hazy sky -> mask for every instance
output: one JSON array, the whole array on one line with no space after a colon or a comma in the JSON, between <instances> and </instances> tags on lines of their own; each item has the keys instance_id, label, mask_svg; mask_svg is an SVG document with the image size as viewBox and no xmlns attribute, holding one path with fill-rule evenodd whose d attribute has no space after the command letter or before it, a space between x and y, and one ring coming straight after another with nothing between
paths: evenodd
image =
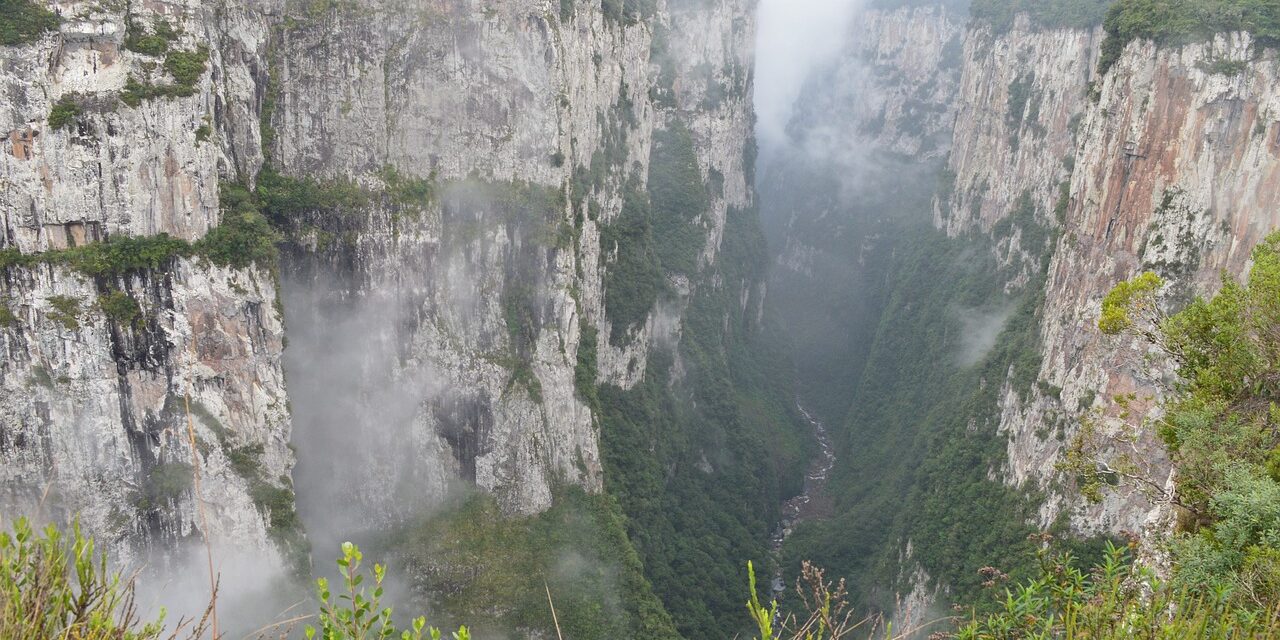
<instances>
[{"instance_id":1,"label":"hazy sky","mask_svg":"<svg viewBox=\"0 0 1280 640\"><path fill-rule=\"evenodd\" d=\"M862 0L761 0L759 7L755 95L756 110L759 119L758 134L764 144L782 142L792 107L810 70L838 52L854 10Z\"/></svg>"}]
</instances>

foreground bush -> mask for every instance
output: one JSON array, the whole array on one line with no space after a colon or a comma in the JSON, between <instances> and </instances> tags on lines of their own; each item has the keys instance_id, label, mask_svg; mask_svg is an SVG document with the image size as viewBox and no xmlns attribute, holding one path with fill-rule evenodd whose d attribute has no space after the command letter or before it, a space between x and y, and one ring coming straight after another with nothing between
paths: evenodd
<instances>
[{"instance_id":1,"label":"foreground bush","mask_svg":"<svg viewBox=\"0 0 1280 640\"><path fill-rule=\"evenodd\" d=\"M95 554L94 541L82 535L78 525L73 525L69 537L53 526L37 532L26 519L18 519L12 533L0 531L0 638L32 640L174 640L180 636L195 639L205 636L208 611L200 620L180 622L173 631L165 632L163 610L157 621L143 622L135 606L135 577L108 570L106 554Z\"/></svg>"},{"instance_id":2,"label":"foreground bush","mask_svg":"<svg viewBox=\"0 0 1280 640\"><path fill-rule=\"evenodd\" d=\"M409 630L398 630L392 619L392 608L381 606L386 567L375 563L373 591L368 591L363 585L365 577L359 570L364 557L356 545L346 541L342 546L343 557L337 561L342 579L342 592L335 598L326 579L317 579L317 593L320 603L317 627L307 626L305 630L307 639L320 638L324 640L421 640L425 638L439 640L442 636L439 629L426 626L425 616L413 619ZM470 632L464 626L450 636L455 640L470 640Z\"/></svg>"},{"instance_id":3,"label":"foreground bush","mask_svg":"<svg viewBox=\"0 0 1280 640\"><path fill-rule=\"evenodd\" d=\"M970 615L952 636L958 640L991 640L1081 638L1093 640L1149 639L1170 640L1189 638L1216 640L1277 637L1280 629L1275 613L1235 607L1224 594L1196 595L1158 580L1150 570L1129 562L1127 547L1109 546L1104 562L1085 572L1073 566L1070 555L1052 558L1042 553L1040 576L1011 588L1001 585L1005 576L994 568L984 569L990 585L1001 602L995 613L984 616Z\"/></svg>"},{"instance_id":4,"label":"foreground bush","mask_svg":"<svg viewBox=\"0 0 1280 640\"><path fill-rule=\"evenodd\" d=\"M824 570L805 562L794 587L798 601L795 613L784 613L776 600L765 606L759 598L753 563L747 562L750 596L747 607L750 618L759 633L758 640L839 640L843 638L881 638L885 640L903 640L914 637L924 629L916 629L895 633L893 626L878 616L856 618L847 598L848 593L843 579L838 582L826 580Z\"/></svg>"},{"instance_id":5,"label":"foreground bush","mask_svg":"<svg viewBox=\"0 0 1280 640\"><path fill-rule=\"evenodd\" d=\"M109 570L106 553L96 553L93 539L84 536L76 523L68 536L52 525L37 532L26 518L17 520L11 532L0 532L0 640L197 640L209 637L220 640L226 637L210 635L214 609L212 602L198 620L180 620L173 629L166 629L164 609L154 621L143 621L135 605L136 575ZM363 556L356 544L344 543L338 565L342 580L341 594L333 595L326 579L317 580L318 612L314 617L318 624L305 626L305 637L329 640L441 640L441 630L427 626L423 616L412 620L408 629L397 629L392 619L392 609L381 604L386 568L374 564L372 592L364 587L366 576L360 572ZM288 628L267 626L259 637L289 637ZM470 640L470 633L465 626L450 635L453 640Z\"/></svg>"}]
</instances>

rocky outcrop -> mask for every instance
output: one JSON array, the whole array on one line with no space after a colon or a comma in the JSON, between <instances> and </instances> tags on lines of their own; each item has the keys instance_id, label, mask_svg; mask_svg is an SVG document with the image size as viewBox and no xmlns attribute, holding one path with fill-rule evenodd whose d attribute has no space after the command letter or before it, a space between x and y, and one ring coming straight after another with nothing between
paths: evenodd
<instances>
[{"instance_id":1,"label":"rocky outcrop","mask_svg":"<svg viewBox=\"0 0 1280 640\"><path fill-rule=\"evenodd\" d=\"M1089 103L1088 92L1102 38L1101 29L1036 29L1023 15L1009 31L994 33L989 25L975 23L966 34L948 168L955 187L939 202L936 224L953 235L975 230L989 231L1001 219L1016 212L1025 193L1038 209L1036 216L1046 224L1055 224L1052 215L1061 183L1071 175L1077 130Z\"/></svg>"},{"instance_id":2,"label":"rocky outcrop","mask_svg":"<svg viewBox=\"0 0 1280 640\"><path fill-rule=\"evenodd\" d=\"M1145 349L1135 342L1104 339L1095 328L1101 297L1116 283L1150 269L1170 281L1163 298L1175 310L1196 295L1212 294L1220 284L1220 273L1239 276L1246 272L1252 247L1280 224L1274 183L1280 173L1274 50L1256 51L1247 34L1221 34L1211 42L1164 50L1148 42L1132 43L1105 78L1098 103L1090 108L1081 132L1064 231L1049 276L1042 334L1045 356L1041 379L1061 391L1062 404L1087 409L1094 398L1106 399L1120 394L1137 393L1139 415L1167 381L1167 366L1144 364ZM1041 419L1042 409L1011 413L1007 422L1011 432L1010 456L1014 477L1047 481L1061 444L1037 438L1028 427ZM1141 531L1148 510L1143 502L1111 497L1102 510L1085 510L1077 524L1086 529ZM1105 420L1117 422L1118 409L1099 399ZM1160 446L1147 446L1144 456L1157 456ZM1158 482L1160 464L1151 465Z\"/></svg>"},{"instance_id":3,"label":"rocky outcrop","mask_svg":"<svg viewBox=\"0 0 1280 640\"><path fill-rule=\"evenodd\" d=\"M945 156L951 141L951 128L956 115L956 94L959 88L965 17L944 6L920 6L887 10L866 10L850 23L845 49L824 68L817 70L806 84L804 99L797 103L789 132L806 151L839 158L876 151L922 162ZM866 172L867 166L852 166L857 171Z\"/></svg>"},{"instance_id":4,"label":"rocky outcrop","mask_svg":"<svg viewBox=\"0 0 1280 640\"><path fill-rule=\"evenodd\" d=\"M1119 429L1118 409L1107 398L1136 393L1138 409L1152 406L1171 373L1165 365L1146 363L1144 345L1104 338L1095 327L1100 300L1115 283L1151 269L1170 281L1165 297L1170 309L1216 289L1220 273L1243 274L1251 248L1278 224L1273 181L1277 154L1271 51L1254 54L1247 34L1225 34L1208 43L1164 50L1149 42L1132 44L1104 78L1092 77L1101 33L1081 30L1032 30L1022 20L1010 33L995 38L983 28L970 31L950 168L955 190L939 199L936 223L953 235L982 230L995 234L1008 260L1020 256L1029 267L1010 285L1012 292L1035 282L1032 267L1044 246L1026 246L1026 218L1060 230L1047 278L1041 330L1043 363L1035 392L1025 400L1010 388L1003 392L1001 426L1010 439L1005 477L1009 483L1046 490L1051 496L1040 512L1043 527L1065 511L1080 533L1143 531L1153 506L1145 496L1128 490L1112 491L1100 505L1087 505L1062 487L1055 467L1082 419L1098 419ZM1139 445L1153 479L1161 485L1168 473L1158 443L1148 440Z\"/></svg>"},{"instance_id":5,"label":"rocky outcrop","mask_svg":"<svg viewBox=\"0 0 1280 640\"><path fill-rule=\"evenodd\" d=\"M565 482L599 491L602 477L594 419L574 385L584 327L597 332L600 379L628 387L641 379L652 340L679 338L680 299L668 300L631 330L614 328L605 303L605 279L618 247L602 245L601 231L619 215L628 189L644 188L655 130L687 126L703 176L723 186L698 224L706 236L703 264L714 261L727 210L752 203L743 157L752 122L745 96L752 16L739 2L719 2L697 7L662 6L646 19L609 16L592 2L536 7L523 3L460 3L405 12L398 2L330 9L282 26L277 63L274 160L284 174L353 181L383 195L412 180L431 193L411 206L384 197L335 227L331 214L307 217L283 266L291 333L290 378L298 419L304 485L309 460L326 460L339 443L369 443L332 486L340 493L312 498L326 501L355 496L379 518L399 518L439 499L461 478L495 494L508 512L535 513L550 505L554 487ZM373 460L388 457L393 471L369 482ZM319 461L316 471L332 478L333 468Z\"/></svg>"},{"instance_id":6,"label":"rocky outcrop","mask_svg":"<svg viewBox=\"0 0 1280 640\"><path fill-rule=\"evenodd\" d=\"M11 267L10 256L62 250L115 239L165 234L194 242L219 223L219 181L260 163L254 124L236 115L256 111L250 59L264 43L265 28L235 11L221 12L203 2L96 3L49 2L62 19L61 27L30 44L0 48L0 212L4 223L0 249L8 249L0 292L1 311L0 490L5 516L28 514L65 520L77 513L86 529L131 558L137 552L174 545L202 533L259 556L263 565L281 564L273 539L272 510L292 509L288 479L293 462L282 360L284 333L273 276L265 270L219 268L202 259L160 255L149 268L98 268L91 275L61 263ZM202 526L193 493L198 471L208 526ZM192 63L182 78L174 77L165 61L172 57ZM158 31L163 34L144 52L135 39ZM268 505L261 496L274 491L288 499Z\"/></svg>"},{"instance_id":7,"label":"rocky outcrop","mask_svg":"<svg viewBox=\"0 0 1280 640\"><path fill-rule=\"evenodd\" d=\"M264 165L311 192L312 202L275 220L289 234L278 284L266 269L225 269L180 250L147 267L83 273L56 260L19 260L6 268L1 449L5 504L61 517L80 512L91 533L122 542L175 541L198 533L192 482L198 470L212 538L233 537L256 549L297 534L272 527L292 469L290 404L303 463L300 479L319 479L311 504L348 501L350 516L316 524L326 531L402 517L436 500L460 481L495 493L508 512L535 513L551 504L553 488L568 482L595 491L603 486L595 419L575 385L584 331L601 337L595 350L600 381L630 387L641 379L654 340L676 341L689 279L673 275L674 292L633 326L615 328L606 301L606 278L619 253L601 234L620 215L629 190L644 190L655 131L687 130L702 178L717 189L692 224L704 237L697 264L715 262L727 214L752 206L748 85L754 12L742 2L662 3L646 11L590 2L386 2L357 3L48 2L63 20L59 31L2 52L0 88L2 248L27 256L130 237L170 236L189 244L221 223L220 182L250 182ZM338 206L315 206L333 184L356 196ZM284 330L278 297L289 312L288 393L284 384ZM197 451L185 436L190 412ZM126 299L134 305L122 313L109 303Z\"/></svg>"}]
</instances>

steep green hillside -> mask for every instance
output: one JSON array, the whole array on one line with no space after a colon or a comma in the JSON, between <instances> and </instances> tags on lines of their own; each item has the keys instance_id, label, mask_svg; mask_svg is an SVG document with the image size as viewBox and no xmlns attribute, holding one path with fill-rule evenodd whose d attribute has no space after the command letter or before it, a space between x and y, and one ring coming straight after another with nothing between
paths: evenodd
<instances>
[{"instance_id":1,"label":"steep green hillside","mask_svg":"<svg viewBox=\"0 0 1280 640\"><path fill-rule=\"evenodd\" d=\"M835 211L822 216L799 217L788 232L817 250L813 276L779 269L776 303L812 335L801 334L797 357L805 384L803 394L827 418L837 444L837 463L827 490L834 502L834 516L801 524L784 548L785 568L793 576L805 559L849 579L852 601L871 610L892 611L896 595L908 587L902 567L908 541L914 562L937 584L950 585L952 602L972 602L980 592L979 568L995 563L1016 577L1031 575L1035 545L1028 540L1039 498L989 478L1006 460L1006 437L999 433L999 395L1007 381L1018 393L1029 393L1039 367L1038 329L1043 300L1042 287L1056 233L1039 222L1047 217L1024 198L1022 208L991 231L996 239L1020 236L1025 247L1039 255L1039 268L1020 291L1005 292L1018 267L1003 267L996 261L992 238L984 234L949 238L932 227L930 184L950 185L936 168L896 168L860 185L859 198L845 203L813 196L794 205L797 211ZM779 183L806 191L805 164L786 168ZM1064 540L1060 544L1096 558L1101 543ZM823 334L843 316L847 324L826 343ZM833 317L825 327L806 319L809 311ZM766 189L766 197L788 200L792 192ZM823 354L823 343L840 350ZM842 270L853 277L833 277Z\"/></svg>"},{"instance_id":2,"label":"steep green hillside","mask_svg":"<svg viewBox=\"0 0 1280 640\"><path fill-rule=\"evenodd\" d=\"M794 410L791 367L769 316L760 314L768 255L755 210L730 210L717 262L694 278L695 292L686 309L679 346L661 346L648 365L645 380L632 390L592 385L594 354L584 348L579 357L579 392L599 412L607 492L618 500L626 516L627 532L643 562L646 574L685 638L731 638L740 628L745 559L765 560L767 536L776 525L779 502L799 491L809 444ZM623 272L637 274L686 272L691 256L677 231L705 200L704 185L689 181L690 157L681 151L679 128L655 151L648 194L635 194L632 229L649 229L653 250L637 253L647 266Z\"/></svg>"}]
</instances>

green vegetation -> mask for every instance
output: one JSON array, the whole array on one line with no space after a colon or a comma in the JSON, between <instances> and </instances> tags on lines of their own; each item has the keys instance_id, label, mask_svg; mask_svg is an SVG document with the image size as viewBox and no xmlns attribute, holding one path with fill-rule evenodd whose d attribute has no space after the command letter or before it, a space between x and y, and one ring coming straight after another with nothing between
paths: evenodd
<instances>
[{"instance_id":1,"label":"green vegetation","mask_svg":"<svg viewBox=\"0 0 1280 640\"><path fill-rule=\"evenodd\" d=\"M322 183L312 178L294 178L281 175L268 166L258 175L258 187L255 195L262 212L277 226L286 226L304 214L324 213L328 216L339 216L356 212L372 203L372 194L352 181L342 180Z\"/></svg>"},{"instance_id":2,"label":"green vegetation","mask_svg":"<svg viewBox=\"0 0 1280 640\"><path fill-rule=\"evenodd\" d=\"M668 285L656 252L651 211L644 195L633 185L628 185L624 193L623 207L619 216L601 229L601 243L604 253L613 253L614 259L605 276L605 306L613 326L609 341L619 345L631 328L644 320Z\"/></svg>"},{"instance_id":3,"label":"green vegetation","mask_svg":"<svg viewBox=\"0 0 1280 640\"><path fill-rule=\"evenodd\" d=\"M1006 120L1012 131L1009 138L1010 149L1017 150L1023 138L1022 131L1024 125L1032 134L1041 137L1047 132L1039 120L1043 97L1042 92L1036 88L1034 72L1031 72L1021 76L1011 83L1008 88L1007 113Z\"/></svg>"},{"instance_id":4,"label":"green vegetation","mask_svg":"<svg viewBox=\"0 0 1280 640\"><path fill-rule=\"evenodd\" d=\"M657 259L665 271L693 275L698 270L698 259L706 244L706 230L697 224L698 218L709 210L710 204L707 187L704 183L695 152L691 133L683 123L677 122L667 129L655 131L650 159L648 189L651 209L653 236Z\"/></svg>"},{"instance_id":5,"label":"green vegetation","mask_svg":"<svg viewBox=\"0 0 1280 640\"><path fill-rule=\"evenodd\" d=\"M780 348L780 329L771 322L758 323L759 288L767 266L767 253L754 210L729 210L719 261L697 276L694 295L686 309L679 350L681 373L676 377L674 353L661 349L651 355L643 381L632 390L593 384L595 343L590 332L583 335L577 378L579 395L594 403L600 426L606 489L623 507L628 535L644 563L644 571L683 637L727 640L742 630L740 590L745 577L741 560L767 558L766 539L776 522L780 499L799 492L809 445L794 411L789 362Z\"/></svg>"},{"instance_id":6,"label":"green vegetation","mask_svg":"<svg viewBox=\"0 0 1280 640\"><path fill-rule=\"evenodd\" d=\"M969 9L973 18L990 24L996 33L1008 32L1013 26L1018 14L1026 14L1033 28L1092 28L1102 23L1108 7L1114 0L972 0Z\"/></svg>"},{"instance_id":7,"label":"green vegetation","mask_svg":"<svg viewBox=\"0 0 1280 640\"><path fill-rule=\"evenodd\" d=\"M1022 123L1026 117L1026 109L1034 81L1034 76L1023 76L1010 83L1008 90L1006 121L1013 131L1010 138L1011 147L1016 150L1020 139L1019 132Z\"/></svg>"},{"instance_id":8,"label":"green vegetation","mask_svg":"<svg viewBox=\"0 0 1280 640\"><path fill-rule=\"evenodd\" d=\"M656 9L656 0L600 0L602 13L607 21L627 26L634 25L653 16Z\"/></svg>"},{"instance_id":9,"label":"green vegetation","mask_svg":"<svg viewBox=\"0 0 1280 640\"><path fill-rule=\"evenodd\" d=\"M157 236L138 238L114 238L107 241L64 250L57 250L34 254L22 254L13 249L0 253L0 267L20 266L27 267L43 264L50 264L69 267L90 276L107 276L118 275L135 270L160 268L177 255L186 255L189 251L189 244L161 233Z\"/></svg>"},{"instance_id":10,"label":"green vegetation","mask_svg":"<svg viewBox=\"0 0 1280 640\"><path fill-rule=\"evenodd\" d=\"M0 531L0 637L31 640L199 640L209 636L213 602L205 609L204 615L166 628L164 608L155 621L143 621L137 608L136 576L110 569L107 553L97 553L94 540L83 535L77 522L66 536L53 524L38 532L25 517L16 519L12 531ZM391 609L382 604L387 567L375 563L371 577L363 569L363 553L353 543L345 542L337 565L341 581L335 595L327 579L316 580L315 625L307 624L303 633L307 639L336 640L441 640L441 630L427 626L425 617L412 618L405 629L396 628ZM288 629L279 625L254 632L269 634L254 637L289 637ZM470 640L471 633L464 625L450 635L453 640Z\"/></svg>"},{"instance_id":11,"label":"green vegetation","mask_svg":"<svg viewBox=\"0 0 1280 640\"><path fill-rule=\"evenodd\" d=\"M206 121L197 128L195 132L195 139L198 144L209 140L212 135L213 130L206 117Z\"/></svg>"},{"instance_id":12,"label":"green vegetation","mask_svg":"<svg viewBox=\"0 0 1280 640\"><path fill-rule=\"evenodd\" d=\"M195 51L173 51L167 55L163 67L174 79L177 86L188 91L192 90L206 70L209 54L208 48L202 45Z\"/></svg>"},{"instance_id":13,"label":"green vegetation","mask_svg":"<svg viewBox=\"0 0 1280 640\"><path fill-rule=\"evenodd\" d=\"M52 308L48 314L49 318L61 324L68 329L78 329L80 325L78 318L81 311L80 307L81 301L77 298L69 296L56 295L47 298Z\"/></svg>"},{"instance_id":14,"label":"green vegetation","mask_svg":"<svg viewBox=\"0 0 1280 640\"><path fill-rule=\"evenodd\" d=\"M599 408L599 399L596 387L596 381L598 374L598 331L583 318L580 322L580 329L581 333L575 367L575 388L580 398L594 409Z\"/></svg>"},{"instance_id":15,"label":"green vegetation","mask_svg":"<svg viewBox=\"0 0 1280 640\"><path fill-rule=\"evenodd\" d=\"M223 218L220 225L212 229L192 247L196 254L218 265L243 269L255 264L274 269L278 256L276 245L280 237L259 209L259 201L243 185L224 183L219 191Z\"/></svg>"},{"instance_id":16,"label":"green vegetation","mask_svg":"<svg viewBox=\"0 0 1280 640\"><path fill-rule=\"evenodd\" d=\"M691 134L684 124L677 122L668 129L656 131L651 152L647 192L642 192L633 184L626 185L621 215L601 228L601 244L605 254L614 254L614 260L606 274L606 310L612 323L611 343L620 344L631 328L644 321L660 297L669 290L668 276L674 274L697 275L699 257L706 244L706 230L697 222L709 210L710 198L695 156Z\"/></svg>"},{"instance_id":17,"label":"green vegetation","mask_svg":"<svg viewBox=\"0 0 1280 640\"><path fill-rule=\"evenodd\" d=\"M187 97L195 95L197 85L207 70L209 55L209 48L202 44L193 51L172 49L171 44L177 40L179 34L165 20L157 20L153 34L145 34L131 21L126 39L126 47L136 52L155 57L165 56L162 67L174 82L158 84L130 75L120 96L122 102L135 109L144 101L162 97L166 98Z\"/></svg>"},{"instance_id":18,"label":"green vegetation","mask_svg":"<svg viewBox=\"0 0 1280 640\"><path fill-rule=\"evenodd\" d=\"M30 0L0 0L0 45L9 46L28 44L33 42L46 32L58 28L60 21L57 15L34 2Z\"/></svg>"},{"instance_id":19,"label":"green vegetation","mask_svg":"<svg viewBox=\"0 0 1280 640\"><path fill-rule=\"evenodd\" d=\"M76 522L67 536L52 525L40 531L35 530L26 518L18 518L11 531L0 532L0 637L36 640L173 640L180 636L192 640L205 637L207 633L203 620L166 632L163 609L157 621L143 622L134 604L134 582L109 568L106 554L98 554L93 540L84 536Z\"/></svg>"},{"instance_id":20,"label":"green vegetation","mask_svg":"<svg viewBox=\"0 0 1280 640\"><path fill-rule=\"evenodd\" d=\"M541 385L532 368L532 356L536 338L541 326L541 318L536 299L537 292L523 276L529 275L522 272L512 274L518 281L509 283L502 289L500 302L512 352L512 379L511 383L524 387L533 401L541 404L542 394Z\"/></svg>"},{"instance_id":21,"label":"green vegetation","mask_svg":"<svg viewBox=\"0 0 1280 640\"><path fill-rule=\"evenodd\" d=\"M75 95L69 94L61 97L53 106L48 119L49 126L54 130L58 130L70 127L76 123L77 119L81 112L81 108Z\"/></svg>"},{"instance_id":22,"label":"green vegetation","mask_svg":"<svg viewBox=\"0 0 1280 640\"><path fill-rule=\"evenodd\" d=\"M1022 193L1014 204L1015 209L993 226L992 235L997 238L1010 238L1016 233L1021 248L1033 255L1042 255L1051 248L1047 245L1056 239L1052 229L1041 222L1032 194L1029 190Z\"/></svg>"},{"instance_id":23,"label":"green vegetation","mask_svg":"<svg viewBox=\"0 0 1280 640\"><path fill-rule=\"evenodd\" d=\"M1122 282L1112 289L1103 300L1099 324L1100 330L1109 335L1114 335L1133 328L1135 315L1150 318L1159 311L1155 303L1155 296L1164 283L1156 274L1147 272L1129 281ZM1154 338L1155 333L1149 333L1143 337Z\"/></svg>"},{"instance_id":24,"label":"green vegetation","mask_svg":"<svg viewBox=\"0 0 1280 640\"><path fill-rule=\"evenodd\" d=\"M144 472L140 489L136 491L133 497L133 504L139 512L155 511L171 505L182 496L191 490L194 482L194 469L191 464L183 462L167 462L156 464Z\"/></svg>"},{"instance_id":25,"label":"green vegetation","mask_svg":"<svg viewBox=\"0 0 1280 640\"><path fill-rule=\"evenodd\" d=\"M223 221L197 242L191 243L163 234L146 237L113 237L103 242L62 250L55 250L32 254L24 254L15 249L0 250L0 269L15 267L32 267L44 264L66 267L92 277L117 277L133 272L166 268L175 259L182 257L200 257L220 266L244 268L254 264L268 268L274 268L277 253L275 247L278 236L258 210L258 200L240 185L224 184L222 189Z\"/></svg>"},{"instance_id":26,"label":"green vegetation","mask_svg":"<svg viewBox=\"0 0 1280 640\"><path fill-rule=\"evenodd\" d=\"M1245 72L1248 68L1250 62L1243 60L1234 60L1219 58L1211 58L1211 59L1197 61L1196 67L1208 73L1213 74L1231 76L1239 75Z\"/></svg>"},{"instance_id":27,"label":"green vegetation","mask_svg":"<svg viewBox=\"0 0 1280 640\"><path fill-rule=\"evenodd\" d=\"M98 305L106 317L110 319L119 325L128 326L135 324L141 318L141 309L137 301L125 291L113 290L103 295L99 296Z\"/></svg>"},{"instance_id":28,"label":"green vegetation","mask_svg":"<svg viewBox=\"0 0 1280 640\"><path fill-rule=\"evenodd\" d=\"M300 516L297 512L295 495L291 487L291 481L286 475L278 479L279 486L262 479L260 470L255 467L250 480L250 495L256 507L267 517L268 534L290 563L295 576L302 577L309 574L311 545L306 537Z\"/></svg>"},{"instance_id":29,"label":"green vegetation","mask_svg":"<svg viewBox=\"0 0 1280 640\"><path fill-rule=\"evenodd\" d=\"M364 585L366 575L360 571L364 556L357 546L349 542L341 544L342 555L336 562L342 581L340 594L335 598L330 589L328 579L317 579L317 596L319 601L318 626L306 625L304 634L308 640L318 637L322 640L364 640L397 638L401 640L440 640L440 629L426 626L426 617L418 617L412 620L408 629L398 630L392 618L392 608L382 606L381 601L384 592L383 583L386 577L386 566L374 564L372 592ZM470 633L464 625L451 635L454 640L470 640Z\"/></svg>"},{"instance_id":30,"label":"green vegetation","mask_svg":"<svg viewBox=\"0 0 1280 640\"><path fill-rule=\"evenodd\" d=\"M242 477L251 480L257 478L260 467L260 458L265 452L265 448L260 444L229 449L225 451L233 470ZM226 444L222 445L226 450Z\"/></svg>"},{"instance_id":31,"label":"green vegetation","mask_svg":"<svg viewBox=\"0 0 1280 640\"><path fill-rule=\"evenodd\" d=\"M584 640L622 638L679 638L643 575L639 559L624 534L622 515L610 497L589 495L577 488L559 491L551 509L537 516L521 517L502 513L493 498L479 493L460 498L444 510L392 535L386 542L394 557L411 569L413 592L432 601L436 612L445 619L467 620L481 637L536 634L555 638L556 626L547 602L549 589L564 637Z\"/></svg>"},{"instance_id":32,"label":"green vegetation","mask_svg":"<svg viewBox=\"0 0 1280 640\"><path fill-rule=\"evenodd\" d=\"M127 50L154 57L161 57L168 53L172 44L177 41L180 34L168 21L162 18L157 18L153 24L150 34L140 25L130 18L126 25L126 34L124 45Z\"/></svg>"},{"instance_id":33,"label":"green vegetation","mask_svg":"<svg viewBox=\"0 0 1280 640\"><path fill-rule=\"evenodd\" d=\"M1158 418L1143 420L1132 433L1154 430L1167 448L1177 474L1173 495L1164 495L1163 486L1147 475L1141 460L1106 454L1099 430L1086 423L1064 467L1076 476L1085 494L1097 498L1105 485L1120 479L1157 492L1157 496L1174 504L1180 512L1178 534L1170 543L1173 559L1172 586L1197 598L1225 602L1238 609L1266 616L1280 604L1280 527L1280 412L1280 337L1275 330L1280 324L1280 236L1277 232L1254 249L1252 269L1244 285L1225 277L1221 291L1210 300L1197 299L1177 314L1165 316L1159 299L1165 282L1151 272L1120 284L1104 300L1099 327L1104 333L1137 335L1161 350L1177 365L1178 381L1162 405ZM1131 398L1120 398L1122 416L1131 420Z\"/></svg>"},{"instance_id":34,"label":"green vegetation","mask_svg":"<svg viewBox=\"0 0 1280 640\"><path fill-rule=\"evenodd\" d=\"M1280 5L1270 0L1117 0L1107 12L1104 24L1106 34L1099 63L1099 72L1105 74L1118 59L1129 42L1140 39L1152 40L1163 46L1175 46L1208 39L1217 33L1241 31L1251 32L1261 46L1273 46L1280 42Z\"/></svg>"},{"instance_id":35,"label":"green vegetation","mask_svg":"<svg viewBox=\"0 0 1280 640\"><path fill-rule=\"evenodd\" d=\"M393 165L388 165L382 169L381 176L386 186L386 190L391 202L402 207L416 207L421 209L426 207L435 201L437 188L434 171L428 178L418 178L407 176L401 173Z\"/></svg>"},{"instance_id":36,"label":"green vegetation","mask_svg":"<svg viewBox=\"0 0 1280 640\"><path fill-rule=\"evenodd\" d=\"M1029 393L1039 368L1037 320L1042 300L1037 289L1023 293L1020 300L1006 300L1002 292L1007 273L1002 273L986 240L945 238L929 229L909 231L897 250L892 292L855 391L845 438L837 444L841 463L832 475L830 489L836 503L836 515L828 520L801 525L784 550L788 571L796 571L805 558L850 579L852 600L861 608L891 611L902 543L912 539L915 560L937 584L947 584L958 601L972 600L981 582L976 570L999 558L1018 557L1034 527L1030 523L1036 504L1032 497L987 477L987 470L1004 462L1006 439L998 433L1000 388L1008 378L1020 393ZM992 309L1015 305L992 350L974 366L961 367L956 358L964 338L957 319L957 309ZM1005 570L1025 575L1026 566Z\"/></svg>"},{"instance_id":37,"label":"green vegetation","mask_svg":"<svg viewBox=\"0 0 1280 640\"><path fill-rule=\"evenodd\" d=\"M1037 555L1039 570L1035 577L1011 587L1004 584L1009 577L995 569L984 570L996 611L984 617L971 612L969 618L961 622L953 636L957 640L1001 640L1017 638L1088 638L1104 640L1139 638L1226 640L1240 638L1271 638L1280 632L1280 622L1272 615L1247 611L1215 596L1196 596L1157 579L1151 570L1129 562L1128 548L1109 545L1101 562L1088 571L1082 571L1070 554L1053 554L1042 548Z\"/></svg>"},{"instance_id":38,"label":"green vegetation","mask_svg":"<svg viewBox=\"0 0 1280 640\"><path fill-rule=\"evenodd\" d=\"M891 626L882 624L882 619L875 617L856 619L847 600L847 591L843 579L838 583L827 581L822 570L805 563L801 577L797 580L796 591L801 600L801 614L784 615L775 599L767 607L761 603L753 564L748 562L749 599L747 605L749 615L759 633L759 640L839 640L853 635L861 629L861 637L869 638L882 637L886 640L906 640L911 634L894 634Z\"/></svg>"},{"instance_id":39,"label":"green vegetation","mask_svg":"<svg viewBox=\"0 0 1280 640\"><path fill-rule=\"evenodd\" d=\"M9 305L2 302L0 302L0 328L5 328L17 326L19 322L19 318L12 310Z\"/></svg>"}]
</instances>

